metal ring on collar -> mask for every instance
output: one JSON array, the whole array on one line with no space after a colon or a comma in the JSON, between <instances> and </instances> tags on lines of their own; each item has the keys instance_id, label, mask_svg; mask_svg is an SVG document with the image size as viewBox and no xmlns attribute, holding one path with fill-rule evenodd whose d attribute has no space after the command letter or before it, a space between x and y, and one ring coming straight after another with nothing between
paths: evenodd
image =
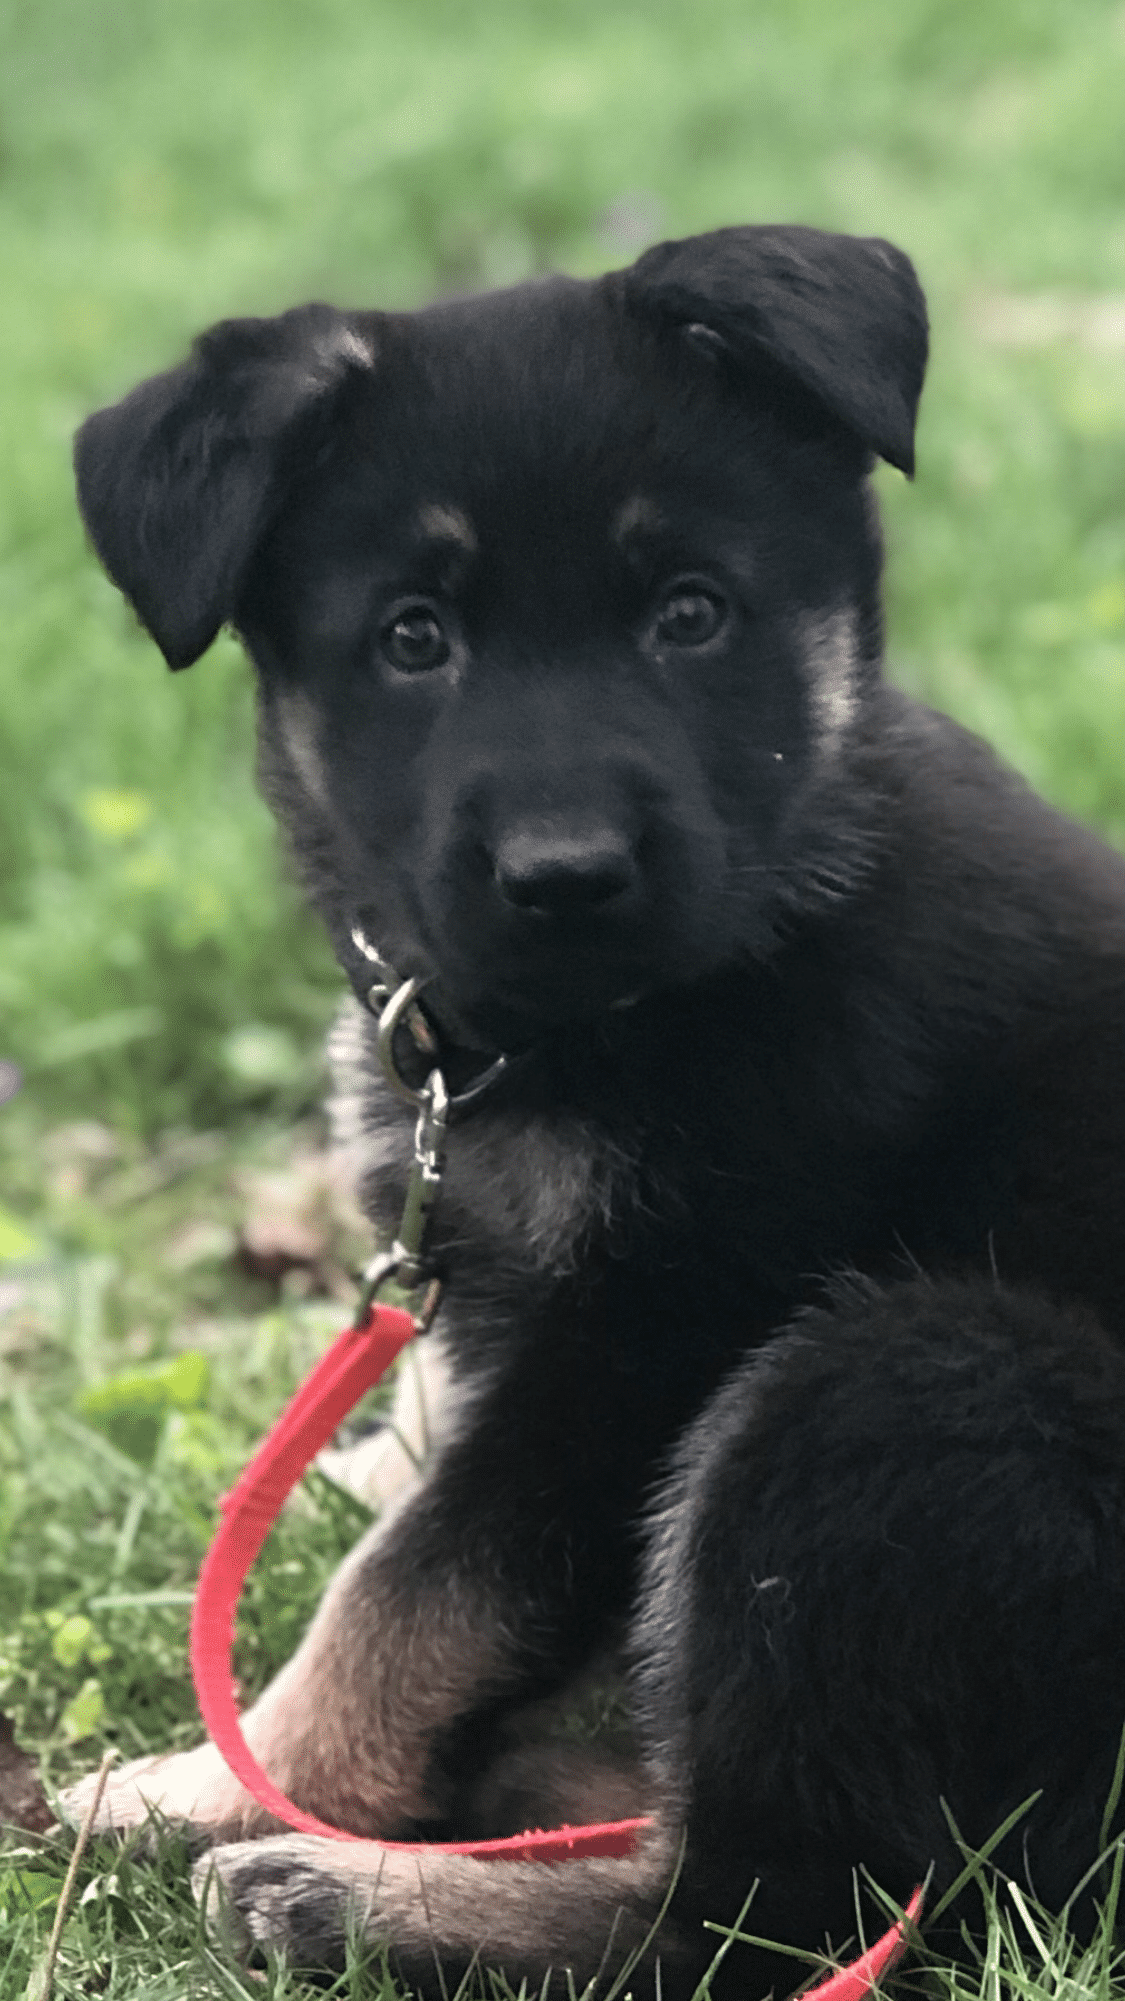
<instances>
[{"instance_id":1,"label":"metal ring on collar","mask_svg":"<svg viewBox=\"0 0 1125 2001\"><path fill-rule=\"evenodd\" d=\"M386 1002L379 1015L377 1034L377 1052L384 1076L399 1097L416 1106L425 1102L427 1094L425 1085L417 1088L409 1084L399 1069L394 1050L394 1038L399 1027L425 984L422 980L412 977L403 982Z\"/></svg>"},{"instance_id":2,"label":"metal ring on collar","mask_svg":"<svg viewBox=\"0 0 1125 2001\"><path fill-rule=\"evenodd\" d=\"M400 1098L417 1107L427 1100L427 1085L413 1086L402 1075L394 1052L394 1042L397 1031L428 982L413 976L401 984L382 1008L378 1018L377 1051L383 1073L391 1087ZM509 1067L509 1057L500 1053L466 1088L449 1099L449 1111L454 1112L467 1108L492 1087Z\"/></svg>"}]
</instances>

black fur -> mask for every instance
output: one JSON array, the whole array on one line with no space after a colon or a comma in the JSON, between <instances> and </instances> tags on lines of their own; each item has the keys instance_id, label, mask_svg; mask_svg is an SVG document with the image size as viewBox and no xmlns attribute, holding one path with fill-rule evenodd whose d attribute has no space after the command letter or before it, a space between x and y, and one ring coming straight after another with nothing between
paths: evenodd
<instances>
[{"instance_id":1,"label":"black fur","mask_svg":"<svg viewBox=\"0 0 1125 2001\"><path fill-rule=\"evenodd\" d=\"M645 1765L669 1851L686 1828L680 1888L660 1936L665 1993L686 1995L757 1877L753 1930L810 1946L852 1930L852 1870L864 1865L900 1899L933 1863L939 1885L958 1867L940 1797L975 1842L1035 1788L1043 1795L1005 1851L1004 1865L1056 1901L1091 1860L1125 1710L1125 1045L1125 864L1043 803L961 728L887 688L881 673L880 542L867 476L874 453L909 471L925 354L925 310L910 263L888 245L792 229L732 229L651 250L630 270L587 284L556 279L405 315L303 310L213 329L187 364L90 420L78 438L79 493L94 545L175 667L189 664L231 620L258 670L263 780L360 997L372 976L351 935L358 922L402 974L425 978L454 1083L501 1047L521 1060L455 1132L435 1239L464 1414L430 1478L352 1588L424 1608L454 1586L478 1595L505 1653L429 1739L430 1831L467 1831L498 1716L568 1680L631 1614ZM355 1009L337 1035L344 1136L362 1152L371 1215L395 1222L409 1149L409 1117L377 1081L370 1021ZM556 1876L540 1932L531 1891L518 1973L598 1965L609 1920L579 1866ZM330 1886L301 1861L291 1906L295 1950L331 1958L344 1929ZM253 1935L281 1935L275 1858L228 1874ZM484 1865L477 1939L435 1925L447 1968L503 1932ZM742 1948L726 1964L740 1994L786 1971ZM394 1935L407 1974L430 1980L430 1953L405 1930ZM631 1899L637 1937L659 1905L667 1869ZM348 1808L366 1832L404 1832L390 1808Z\"/></svg>"}]
</instances>

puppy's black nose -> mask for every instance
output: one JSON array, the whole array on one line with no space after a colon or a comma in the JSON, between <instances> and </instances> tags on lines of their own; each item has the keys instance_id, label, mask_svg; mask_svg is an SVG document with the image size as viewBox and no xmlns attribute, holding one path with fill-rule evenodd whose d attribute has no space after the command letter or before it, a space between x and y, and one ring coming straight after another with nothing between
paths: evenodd
<instances>
[{"instance_id":1,"label":"puppy's black nose","mask_svg":"<svg viewBox=\"0 0 1125 2001\"><path fill-rule=\"evenodd\" d=\"M504 899L517 909L558 918L578 916L624 895L633 885L637 872L633 849L625 836L611 829L600 829L588 836L516 831L500 840L494 859L495 880Z\"/></svg>"}]
</instances>

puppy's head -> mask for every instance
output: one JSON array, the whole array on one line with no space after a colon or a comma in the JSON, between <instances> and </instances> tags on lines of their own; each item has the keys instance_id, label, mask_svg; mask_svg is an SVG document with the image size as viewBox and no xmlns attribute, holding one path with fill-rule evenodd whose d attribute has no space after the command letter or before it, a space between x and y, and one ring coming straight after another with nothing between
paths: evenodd
<instances>
[{"instance_id":1,"label":"puppy's head","mask_svg":"<svg viewBox=\"0 0 1125 2001\"><path fill-rule=\"evenodd\" d=\"M926 347L924 306L909 262L886 244L797 229L745 228L658 246L627 271L588 283L552 280L408 314L341 313L322 306L212 329L185 365L88 420L76 447L80 501L96 550L174 667L190 665L226 621L236 624L259 673L263 775L349 970L359 972L350 933L358 923L400 971L434 979L448 1023L478 1043L517 1041L771 948L783 913L849 886L863 845L851 767L879 672L878 537L865 480L875 453L908 471Z\"/></svg>"}]
</instances>

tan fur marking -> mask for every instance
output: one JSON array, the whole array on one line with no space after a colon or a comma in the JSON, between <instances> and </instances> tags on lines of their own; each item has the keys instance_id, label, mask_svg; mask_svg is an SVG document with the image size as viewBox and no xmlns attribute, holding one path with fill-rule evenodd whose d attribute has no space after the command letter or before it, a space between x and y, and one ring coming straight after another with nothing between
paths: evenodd
<instances>
[{"instance_id":1,"label":"tan fur marking","mask_svg":"<svg viewBox=\"0 0 1125 2001\"><path fill-rule=\"evenodd\" d=\"M340 330L335 343L336 353L362 366L372 367L374 359L373 350L354 329L346 328Z\"/></svg>"},{"instance_id":2,"label":"tan fur marking","mask_svg":"<svg viewBox=\"0 0 1125 2001\"><path fill-rule=\"evenodd\" d=\"M553 1866L517 1861L491 1862L433 1852L412 1855L363 1844L338 1844L296 1835L261 1843L220 1848L198 1865L194 1881L213 1921L229 1914L243 1934L241 1941L289 1947L300 1964L303 1903L314 1900L319 1920L335 1902L341 1939L351 1923L370 1941L387 1941L408 1967L447 1963L455 1986L458 1970L479 1956L483 1965L504 1970L515 1986L526 1971L537 1987L549 1968L572 1971L577 1991L602 1974L609 1984L644 1942L675 1868L677 1843L657 1825L628 1859L590 1858Z\"/></svg>"},{"instance_id":3,"label":"tan fur marking","mask_svg":"<svg viewBox=\"0 0 1125 2001\"><path fill-rule=\"evenodd\" d=\"M315 707L303 690L294 690L276 696L276 706L283 743L292 767L309 797L324 810L329 810L331 803L329 784L317 741Z\"/></svg>"},{"instance_id":4,"label":"tan fur marking","mask_svg":"<svg viewBox=\"0 0 1125 2001\"><path fill-rule=\"evenodd\" d=\"M329 1823L360 1834L392 1834L414 1819L438 1816L443 1806L426 1781L431 1741L447 1722L470 1709L506 1666L508 1640L486 1601L450 1578L406 1605L391 1585L397 1544L409 1540L410 1500L387 1521L374 1525L337 1572L298 1651L242 1718L244 1736L261 1766L291 1799ZM277 1825L235 1779L214 1747L207 1743L190 1752L135 1762L113 1773L98 1816L99 1831L141 1825L151 1804L172 1820L187 1821L216 1837L240 1836ZM64 1799L68 1816L78 1815L86 1797L86 1780Z\"/></svg>"},{"instance_id":5,"label":"tan fur marking","mask_svg":"<svg viewBox=\"0 0 1125 2001\"><path fill-rule=\"evenodd\" d=\"M805 620L804 655L820 753L831 756L849 729L858 707L856 622L852 607L842 606L832 612Z\"/></svg>"},{"instance_id":6,"label":"tan fur marking","mask_svg":"<svg viewBox=\"0 0 1125 2001\"><path fill-rule=\"evenodd\" d=\"M375 352L354 329L345 326L321 331L311 342L312 365L304 374L304 384L311 394L322 395L334 387L341 377L342 365L359 365L369 369L374 365Z\"/></svg>"},{"instance_id":7,"label":"tan fur marking","mask_svg":"<svg viewBox=\"0 0 1125 2001\"><path fill-rule=\"evenodd\" d=\"M387 1423L379 1431L344 1449L326 1449L317 1455L317 1463L329 1478L350 1489L382 1515L416 1487L437 1442L448 1433L454 1402L448 1360L438 1334L431 1333L412 1343L403 1356L396 1381L394 1404Z\"/></svg>"},{"instance_id":8,"label":"tan fur marking","mask_svg":"<svg viewBox=\"0 0 1125 2001\"><path fill-rule=\"evenodd\" d=\"M610 530L611 539L620 546L626 543L636 535L652 534L662 526L662 517L655 503L645 495L635 494L622 505L611 523Z\"/></svg>"},{"instance_id":9,"label":"tan fur marking","mask_svg":"<svg viewBox=\"0 0 1125 2001\"><path fill-rule=\"evenodd\" d=\"M463 510L451 504L431 503L419 509L418 522L420 532L429 539L452 544L467 555L476 554L478 547L477 536L470 520Z\"/></svg>"},{"instance_id":10,"label":"tan fur marking","mask_svg":"<svg viewBox=\"0 0 1125 2001\"><path fill-rule=\"evenodd\" d=\"M376 1525L351 1553L331 1583L303 1645L243 1720L245 1733L260 1760L297 1802L333 1823L358 1833L393 1833L411 1820L439 1816L444 1804L427 1783L426 1770L432 1739L450 1719L472 1708L484 1689L503 1671L507 1655L505 1637L478 1594L471 1599L453 1579L405 1607L386 1585L381 1550L392 1546L410 1513L409 1501L388 1523Z\"/></svg>"}]
</instances>

